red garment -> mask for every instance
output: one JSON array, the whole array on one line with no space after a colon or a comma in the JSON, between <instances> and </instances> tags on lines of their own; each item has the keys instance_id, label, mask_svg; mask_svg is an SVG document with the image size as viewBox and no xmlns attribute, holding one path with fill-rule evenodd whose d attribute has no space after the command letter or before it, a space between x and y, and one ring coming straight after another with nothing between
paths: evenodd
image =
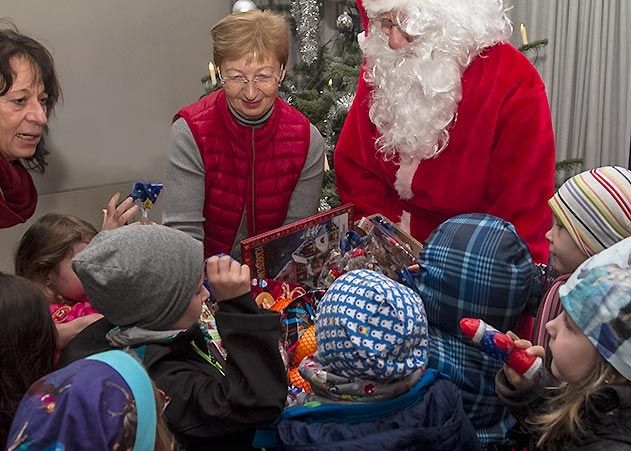
<instances>
[{"instance_id":1,"label":"red garment","mask_svg":"<svg viewBox=\"0 0 631 451\"><path fill-rule=\"evenodd\" d=\"M192 133L201 155L205 170L204 237L205 256L221 253L230 254L245 209L247 215L248 235L252 236L281 226L285 220L291 196L297 184L309 150L310 142L310 122L298 111L277 97L271 115L261 127L256 128L239 124L229 109L224 91L221 89L178 111L174 120L180 117L185 119Z\"/></svg>"},{"instance_id":2,"label":"red garment","mask_svg":"<svg viewBox=\"0 0 631 451\"><path fill-rule=\"evenodd\" d=\"M38 198L36 189L31 176L18 160L9 162L2 156L0 156L0 229L7 228L26 221L33 215L36 207Z\"/></svg>"},{"instance_id":3,"label":"red garment","mask_svg":"<svg viewBox=\"0 0 631 451\"><path fill-rule=\"evenodd\" d=\"M464 72L462 82L462 98L458 106L456 123L450 130L449 146L436 158L422 161L415 174L412 184L413 197L409 200L400 199L394 187L396 164L376 154L374 140L380 135L368 117L368 103L371 91L361 72L356 95L343 128L334 153L337 186L342 202L354 202L356 217L379 213L398 223L404 210L411 214L410 230L413 236L423 242L432 230L445 220L458 214L479 212L491 214L511 222L528 245L535 262L547 262L548 246L545 234L551 225L552 217L547 201L554 193L555 149L550 112L543 82L533 65L515 48L507 44L499 44L485 50Z\"/></svg>"}]
</instances>

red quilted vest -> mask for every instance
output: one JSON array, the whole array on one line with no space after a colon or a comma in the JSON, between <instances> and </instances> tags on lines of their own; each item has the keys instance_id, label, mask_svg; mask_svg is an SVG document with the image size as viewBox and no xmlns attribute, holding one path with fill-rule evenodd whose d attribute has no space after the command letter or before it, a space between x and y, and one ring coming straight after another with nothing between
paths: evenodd
<instances>
[{"instance_id":1,"label":"red quilted vest","mask_svg":"<svg viewBox=\"0 0 631 451\"><path fill-rule=\"evenodd\" d=\"M221 253L230 254L245 209L247 215L248 237L273 229L282 225L286 217L290 199L300 177L310 147L310 123L300 112L280 99L276 99L271 116L261 127L255 128L239 124L229 109L224 91L221 89L181 109L173 119L184 118L190 128L201 155L205 170L204 233L205 256Z\"/></svg>"}]
</instances>

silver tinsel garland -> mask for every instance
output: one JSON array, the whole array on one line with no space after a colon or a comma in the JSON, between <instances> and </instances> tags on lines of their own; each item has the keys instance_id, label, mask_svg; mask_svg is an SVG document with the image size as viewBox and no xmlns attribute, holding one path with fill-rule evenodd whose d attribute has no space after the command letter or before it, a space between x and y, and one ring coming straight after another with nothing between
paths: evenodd
<instances>
[{"instance_id":1,"label":"silver tinsel garland","mask_svg":"<svg viewBox=\"0 0 631 451\"><path fill-rule=\"evenodd\" d=\"M341 114L345 118L354 99L354 93L346 93L340 97L330 109L327 114L324 131L325 148L331 156L335 145L333 125L334 125Z\"/></svg>"},{"instance_id":2,"label":"silver tinsel garland","mask_svg":"<svg viewBox=\"0 0 631 451\"><path fill-rule=\"evenodd\" d=\"M300 43L300 53L302 61L308 65L312 64L317 58L320 45L319 39L320 9L321 0L292 0L290 13L296 21L296 31L298 35Z\"/></svg>"}]
</instances>

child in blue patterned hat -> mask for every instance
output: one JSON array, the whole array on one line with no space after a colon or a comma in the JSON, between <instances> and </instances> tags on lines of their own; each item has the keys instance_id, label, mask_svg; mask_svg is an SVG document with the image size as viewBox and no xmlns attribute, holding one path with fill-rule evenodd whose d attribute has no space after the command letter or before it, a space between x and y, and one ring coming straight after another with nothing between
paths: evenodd
<instances>
[{"instance_id":1,"label":"child in blue patterned hat","mask_svg":"<svg viewBox=\"0 0 631 451\"><path fill-rule=\"evenodd\" d=\"M309 382L317 398L303 407L287 408L273 429L258 434L255 446L281 450L302 449L318 449L355 450L364 449L403 450L442 449L447 450L480 449L475 433L463 410L461 396L456 387L434 370L426 368L428 339L426 317L422 299L412 290L374 271L359 270L346 273L334 282L317 306L315 325L318 351L301 362L299 372Z\"/></svg>"},{"instance_id":2,"label":"child in blue patterned hat","mask_svg":"<svg viewBox=\"0 0 631 451\"><path fill-rule=\"evenodd\" d=\"M563 312L546 325L550 338L549 350L552 355L551 375L545 370L538 379L526 380L505 366L497 375L497 392L515 414L522 417L522 425L536 435L538 448L553 449L631 449L631 238L627 238L583 262L560 289ZM517 345L533 355L545 356L543 346L532 346L528 340L518 340Z\"/></svg>"},{"instance_id":3,"label":"child in blue patterned hat","mask_svg":"<svg viewBox=\"0 0 631 451\"><path fill-rule=\"evenodd\" d=\"M495 376L503 364L489 356L464 336L459 327L460 319L467 317L479 318L501 331L515 330L518 320L530 297L538 295L537 272L526 244L519 236L512 224L494 216L483 214L467 214L448 219L432 232L420 254L419 261L420 266L415 283L425 306L428 318L430 339L428 365L447 375L462 391L464 409L472 423L483 446L488 449L514 444L507 432L517 423L509 411L498 398L495 392Z\"/></svg>"}]
</instances>

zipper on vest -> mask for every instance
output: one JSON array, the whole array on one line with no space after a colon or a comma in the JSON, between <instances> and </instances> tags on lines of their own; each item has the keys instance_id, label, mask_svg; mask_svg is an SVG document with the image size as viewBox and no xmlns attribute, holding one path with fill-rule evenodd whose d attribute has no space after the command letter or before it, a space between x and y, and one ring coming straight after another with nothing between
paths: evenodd
<instances>
[{"instance_id":1,"label":"zipper on vest","mask_svg":"<svg viewBox=\"0 0 631 451\"><path fill-rule=\"evenodd\" d=\"M255 207L255 163L256 159L255 152L255 129L253 126L251 129L251 137L252 155L251 178L251 206L252 228L252 236L256 236L256 230Z\"/></svg>"}]
</instances>

